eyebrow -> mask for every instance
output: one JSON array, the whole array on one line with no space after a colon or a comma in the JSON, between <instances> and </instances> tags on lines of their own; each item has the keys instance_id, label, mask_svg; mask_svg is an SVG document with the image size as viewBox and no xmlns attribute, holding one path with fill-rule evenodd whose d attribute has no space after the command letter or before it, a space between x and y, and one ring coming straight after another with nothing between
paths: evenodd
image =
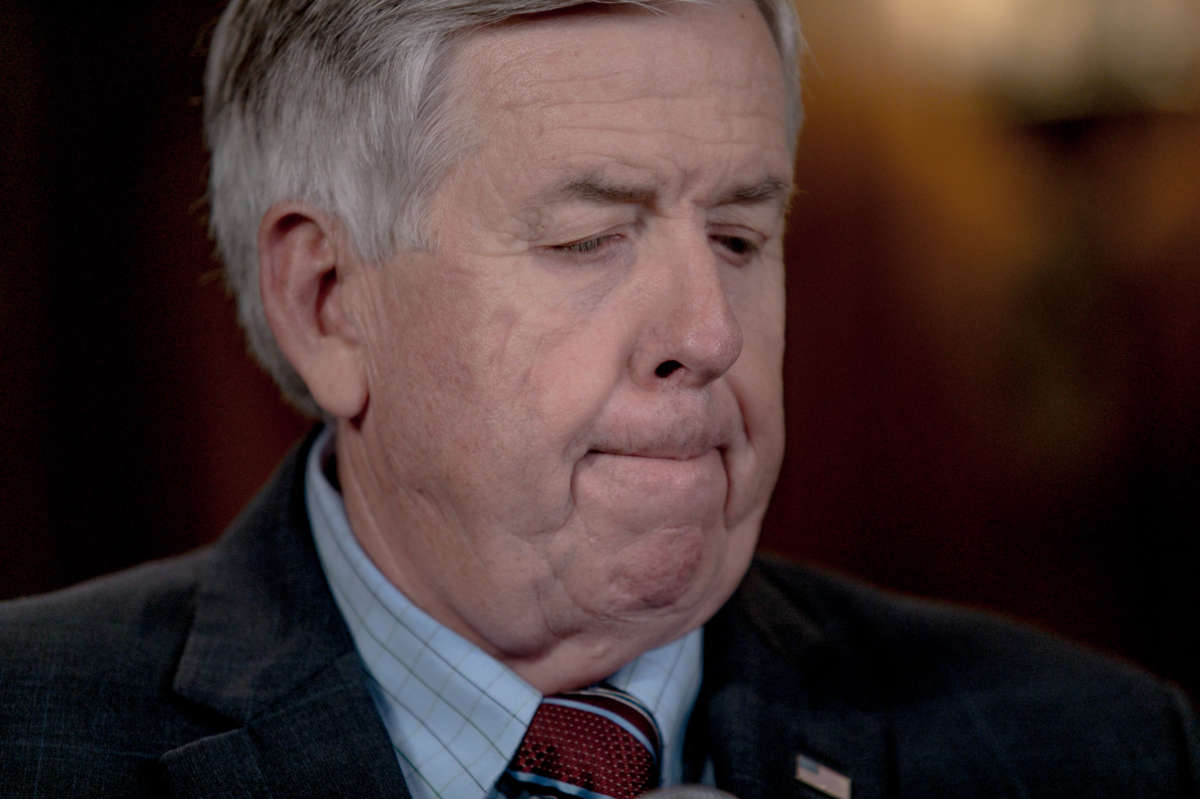
<instances>
[{"instance_id":1,"label":"eyebrow","mask_svg":"<svg viewBox=\"0 0 1200 799\"><path fill-rule=\"evenodd\" d=\"M569 180L548 192L547 199L554 201L581 200L587 202L601 204L639 205L646 206L652 205L657 195L657 190L651 185L620 184L607 181L597 176L587 176Z\"/></svg>"},{"instance_id":2,"label":"eyebrow","mask_svg":"<svg viewBox=\"0 0 1200 799\"><path fill-rule=\"evenodd\" d=\"M533 204L540 205L575 200L598 204L633 205L648 207L653 205L658 195L657 187L644 184L623 184L612 182L595 175L590 175L569 180L538 196ZM776 177L768 177L755 183L737 186L718 196L713 206L777 204L785 207L791 194L791 183Z\"/></svg>"},{"instance_id":3,"label":"eyebrow","mask_svg":"<svg viewBox=\"0 0 1200 799\"><path fill-rule=\"evenodd\" d=\"M736 187L729 192L720 196L714 205L718 206L733 205L786 204L791 194L791 183L774 177L768 177L755 184Z\"/></svg>"}]
</instances>

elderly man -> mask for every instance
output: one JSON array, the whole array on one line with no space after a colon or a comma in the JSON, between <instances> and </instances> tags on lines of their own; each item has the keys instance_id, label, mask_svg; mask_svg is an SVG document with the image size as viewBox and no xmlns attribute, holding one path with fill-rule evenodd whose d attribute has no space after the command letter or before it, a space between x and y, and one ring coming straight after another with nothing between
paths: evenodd
<instances>
[{"instance_id":1,"label":"elderly man","mask_svg":"<svg viewBox=\"0 0 1200 799\"><path fill-rule=\"evenodd\" d=\"M1179 796L1196 790L1196 722L1180 696L1147 678L990 620L898 599L780 563L749 564L782 455L783 235L799 116L794 13L785 0L686 2L233 0L215 31L206 85L213 225L254 351L293 402L324 419L225 538L204 551L7 607L0 613L0 786L11 796L635 797L659 784L709 783L742 797Z\"/></svg>"}]
</instances>

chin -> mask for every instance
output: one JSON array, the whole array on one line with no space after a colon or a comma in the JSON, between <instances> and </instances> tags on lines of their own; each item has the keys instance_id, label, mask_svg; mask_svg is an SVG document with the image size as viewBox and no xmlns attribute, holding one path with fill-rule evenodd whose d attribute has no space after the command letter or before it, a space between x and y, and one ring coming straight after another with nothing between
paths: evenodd
<instances>
[{"instance_id":1,"label":"chin","mask_svg":"<svg viewBox=\"0 0 1200 799\"><path fill-rule=\"evenodd\" d=\"M719 573L722 559L715 550L724 546L725 531L707 531L694 528L659 530L625 552L612 583L628 612L639 614L648 611L686 611L709 595Z\"/></svg>"}]
</instances>

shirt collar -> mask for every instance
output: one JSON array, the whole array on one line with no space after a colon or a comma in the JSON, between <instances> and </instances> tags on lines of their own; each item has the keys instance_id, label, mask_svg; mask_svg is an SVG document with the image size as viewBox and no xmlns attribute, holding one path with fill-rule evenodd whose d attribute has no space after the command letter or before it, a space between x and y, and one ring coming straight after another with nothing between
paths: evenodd
<instances>
[{"instance_id":1,"label":"shirt collar","mask_svg":"<svg viewBox=\"0 0 1200 799\"><path fill-rule=\"evenodd\" d=\"M514 754L542 697L539 692L501 663L427 615L386 579L358 544L349 524L341 497L323 469L333 456L333 430L328 427L313 445L306 467L306 501L319 559L337 605L367 670L369 687L414 797L485 795ZM684 733L701 684L701 630L696 630L669 644L642 654L606 680L633 695L653 712L664 736L663 784L676 784L682 778Z\"/></svg>"}]
</instances>

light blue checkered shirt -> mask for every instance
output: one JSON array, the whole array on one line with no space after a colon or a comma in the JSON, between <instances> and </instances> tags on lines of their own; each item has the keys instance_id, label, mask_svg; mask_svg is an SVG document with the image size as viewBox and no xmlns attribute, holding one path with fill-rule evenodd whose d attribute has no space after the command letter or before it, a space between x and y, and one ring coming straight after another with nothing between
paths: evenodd
<instances>
[{"instance_id":1,"label":"light blue checkered shirt","mask_svg":"<svg viewBox=\"0 0 1200 799\"><path fill-rule=\"evenodd\" d=\"M319 558L334 597L368 673L368 684L414 799L496 796L492 787L516 751L542 697L539 692L506 667L420 610L383 576L360 547L349 526L341 496L326 477L322 466L332 455L332 429L322 432L311 452L306 469L306 501ZM640 656L606 680L640 699L654 714L664 735L663 784L677 784L682 777L684 733L699 690L701 671L701 633L698 629L676 641Z\"/></svg>"}]
</instances>

